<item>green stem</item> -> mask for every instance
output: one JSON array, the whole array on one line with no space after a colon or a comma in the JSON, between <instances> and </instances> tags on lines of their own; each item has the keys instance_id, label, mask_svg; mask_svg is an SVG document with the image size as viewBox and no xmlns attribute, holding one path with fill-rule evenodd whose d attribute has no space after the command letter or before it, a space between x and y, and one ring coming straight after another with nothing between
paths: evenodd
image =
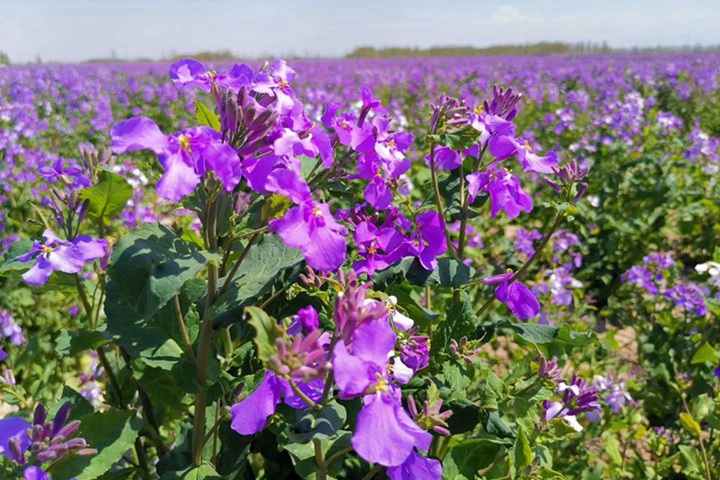
<instances>
[{"instance_id":1,"label":"green stem","mask_svg":"<svg viewBox=\"0 0 720 480\"><path fill-rule=\"evenodd\" d=\"M325 460L325 455L322 441L315 439L314 438L313 442L315 454L315 459L318 469L316 473L316 480L327 480L327 464Z\"/></svg>"},{"instance_id":2,"label":"green stem","mask_svg":"<svg viewBox=\"0 0 720 480\"><path fill-rule=\"evenodd\" d=\"M192 446L194 463L198 468L202 463L202 458L206 425L206 413L208 384L207 380L208 364L212 346L213 322L211 316L211 308L217 295L218 271L218 266L212 262L208 264L208 281L206 303L198 341L198 349L196 359L196 374L199 386L199 390L195 398L195 411L193 427L193 437ZM205 227L206 249L212 252L217 249L217 204L215 199L211 199L207 208Z\"/></svg>"},{"instance_id":3,"label":"green stem","mask_svg":"<svg viewBox=\"0 0 720 480\"><path fill-rule=\"evenodd\" d=\"M450 234L446 221L445 223L444 211L437 176L435 163L434 144L430 142L430 160L431 176L434 193L436 208L438 214L442 220L444 228L448 251L449 251L455 256L457 256L452 243Z\"/></svg>"},{"instance_id":4,"label":"green stem","mask_svg":"<svg viewBox=\"0 0 720 480\"><path fill-rule=\"evenodd\" d=\"M547 244L552 236L561 224L564 218L563 213L558 213L552 226L546 234L533 254L510 280L509 283L519 280L524 277L528 270L535 262L538 259L541 252ZM476 312L476 316L480 316L486 312L497 298L495 292L490 299L483 304L481 308ZM483 282L483 280L478 280L467 284L466 286L476 285Z\"/></svg>"},{"instance_id":5,"label":"green stem","mask_svg":"<svg viewBox=\"0 0 720 480\"><path fill-rule=\"evenodd\" d=\"M237 272L247 255L250 249L257 238L260 234L260 232L257 232L252 235L247 244L243 250L240 256L234 264L232 268L226 277L226 279L218 295L220 296L224 293L229 289L233 279Z\"/></svg>"},{"instance_id":6,"label":"green stem","mask_svg":"<svg viewBox=\"0 0 720 480\"><path fill-rule=\"evenodd\" d=\"M286 379L288 382L291 388L294 392L300 398L311 408L315 410L321 410L323 406L315 402L306 395L298 386L292 378L288 376Z\"/></svg>"},{"instance_id":7,"label":"green stem","mask_svg":"<svg viewBox=\"0 0 720 480\"><path fill-rule=\"evenodd\" d=\"M381 471L383 467L379 465L375 467L367 474L360 480L369 480L376 476Z\"/></svg>"},{"instance_id":8,"label":"green stem","mask_svg":"<svg viewBox=\"0 0 720 480\"><path fill-rule=\"evenodd\" d=\"M180 304L178 295L175 295L174 300L174 305L178 326L180 330L184 345L186 353L190 358L192 366L196 366L196 360L192 346L183 316Z\"/></svg>"},{"instance_id":9,"label":"green stem","mask_svg":"<svg viewBox=\"0 0 720 480\"><path fill-rule=\"evenodd\" d=\"M325 463L328 468L330 464L336 460L344 455L353 451L353 447L347 447L336 452L332 455L326 459Z\"/></svg>"}]
</instances>

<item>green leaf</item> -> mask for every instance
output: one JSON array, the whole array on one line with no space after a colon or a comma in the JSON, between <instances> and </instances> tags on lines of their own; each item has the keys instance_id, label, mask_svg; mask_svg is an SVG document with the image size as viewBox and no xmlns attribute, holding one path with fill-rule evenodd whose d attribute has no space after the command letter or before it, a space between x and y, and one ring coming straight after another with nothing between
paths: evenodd
<instances>
[{"instance_id":1,"label":"green leaf","mask_svg":"<svg viewBox=\"0 0 720 480\"><path fill-rule=\"evenodd\" d=\"M474 439L462 441L460 444L451 448L443 461L443 480L474 480L479 471L490 466L500 453L505 451L506 446L494 440L482 438L484 439Z\"/></svg>"},{"instance_id":2,"label":"green leaf","mask_svg":"<svg viewBox=\"0 0 720 480\"><path fill-rule=\"evenodd\" d=\"M131 309L144 317L149 318L178 294L185 283L194 278L205 266L208 261L216 260L217 256L203 251L198 245L186 241L164 226L157 224L143 225L124 237L116 244L108 272L110 278L119 287L113 292L121 297L116 301L122 301Z\"/></svg>"},{"instance_id":3,"label":"green leaf","mask_svg":"<svg viewBox=\"0 0 720 480\"><path fill-rule=\"evenodd\" d=\"M79 331L62 330L55 341L55 351L62 357L69 356L73 356L86 350L95 349L109 342L104 336L102 331L78 330Z\"/></svg>"},{"instance_id":4,"label":"green leaf","mask_svg":"<svg viewBox=\"0 0 720 480\"><path fill-rule=\"evenodd\" d=\"M429 139L435 142L448 147L454 150L459 151L465 150L477 143L481 137L481 132L471 126L467 126L453 133L443 133L435 135L429 135Z\"/></svg>"},{"instance_id":5,"label":"green leaf","mask_svg":"<svg viewBox=\"0 0 720 480\"><path fill-rule=\"evenodd\" d=\"M75 456L63 461L53 468L53 477L62 478L68 478L77 477L77 480L93 480L108 471L112 465L118 461L127 450L131 448L143 424L142 420L132 412L126 411L113 411L104 413L97 412L83 416L77 436L85 439L88 443L89 447L97 450L97 454L90 456Z\"/></svg>"},{"instance_id":6,"label":"green leaf","mask_svg":"<svg viewBox=\"0 0 720 480\"><path fill-rule=\"evenodd\" d=\"M690 433L699 438L702 434L702 429L700 425L693 417L690 413L685 412L681 412L679 415L681 426Z\"/></svg>"},{"instance_id":7,"label":"green leaf","mask_svg":"<svg viewBox=\"0 0 720 480\"><path fill-rule=\"evenodd\" d=\"M525 469L530 466L535 456L524 430L525 429L519 428L513 449L513 458L515 469L518 474L522 474Z\"/></svg>"},{"instance_id":8,"label":"green leaf","mask_svg":"<svg viewBox=\"0 0 720 480\"><path fill-rule=\"evenodd\" d=\"M345 408L334 400L319 411L310 408L296 412L296 422L292 427L288 427L288 436L290 440L294 442L305 443L311 440L325 440L337 436L347 417Z\"/></svg>"},{"instance_id":9,"label":"green leaf","mask_svg":"<svg viewBox=\"0 0 720 480\"><path fill-rule=\"evenodd\" d=\"M406 258L380 272L376 272L372 283L379 289L384 289L395 283L401 283L405 278L411 284L417 286L435 286L458 288L468 283L474 274L475 269L455 259L445 258L438 259L438 266L433 270L426 270L417 258Z\"/></svg>"},{"instance_id":10,"label":"green leaf","mask_svg":"<svg viewBox=\"0 0 720 480\"><path fill-rule=\"evenodd\" d=\"M555 326L526 323L507 323L508 326L513 329L518 336L527 341L539 345L543 345L554 352L569 352L573 350L571 349L584 347L593 344L599 344L596 333L590 330L582 332L572 330L570 326L566 324Z\"/></svg>"},{"instance_id":11,"label":"green leaf","mask_svg":"<svg viewBox=\"0 0 720 480\"><path fill-rule=\"evenodd\" d=\"M221 480L222 477L216 472L212 465L207 464L203 464L198 467L192 466L185 470L178 472L168 472L161 477L162 480Z\"/></svg>"},{"instance_id":12,"label":"green leaf","mask_svg":"<svg viewBox=\"0 0 720 480\"><path fill-rule=\"evenodd\" d=\"M121 213L134 192L133 187L120 175L116 173L103 170L99 173L98 182L95 186L81 191L80 194L82 199L88 202L87 216L91 219L103 224L107 224Z\"/></svg>"},{"instance_id":13,"label":"green leaf","mask_svg":"<svg viewBox=\"0 0 720 480\"><path fill-rule=\"evenodd\" d=\"M199 100L195 100L196 114L196 120L200 126L206 126L211 128L219 132L221 129L221 125L219 116L212 111L212 110Z\"/></svg>"},{"instance_id":14,"label":"green leaf","mask_svg":"<svg viewBox=\"0 0 720 480\"><path fill-rule=\"evenodd\" d=\"M716 363L719 357L718 352L711 346L707 343L703 343L703 345L696 351L691 360L691 364L699 364L709 362Z\"/></svg>"},{"instance_id":15,"label":"green leaf","mask_svg":"<svg viewBox=\"0 0 720 480\"><path fill-rule=\"evenodd\" d=\"M300 263L304 258L300 250L287 247L277 235L265 234L257 244L253 244L249 251L231 284L230 288L216 300L211 311L212 318L217 325L226 325L240 319L245 307L251 304L262 295L269 291L279 274L284 270ZM221 279L219 284L223 285L226 279Z\"/></svg>"},{"instance_id":16,"label":"green leaf","mask_svg":"<svg viewBox=\"0 0 720 480\"><path fill-rule=\"evenodd\" d=\"M254 328L256 332L254 341L257 348L257 355L260 360L264 362L271 356L276 353L275 341L283 335L283 330L279 327L278 322L271 318L262 310L256 307L248 307L246 311L249 316L248 324Z\"/></svg>"},{"instance_id":17,"label":"green leaf","mask_svg":"<svg viewBox=\"0 0 720 480\"><path fill-rule=\"evenodd\" d=\"M447 311L447 316L446 321L440 326L446 335L446 341L438 347L444 349L449 341L452 339L458 340L464 336L470 336L476 331L479 324L479 320L475 314L471 300L467 292L462 291L460 301L449 300L450 305Z\"/></svg>"},{"instance_id":18,"label":"green leaf","mask_svg":"<svg viewBox=\"0 0 720 480\"><path fill-rule=\"evenodd\" d=\"M0 266L0 275L10 271L28 270L33 264L33 262L27 262L25 263L17 261L18 256L28 253L33 246L34 242L30 239L25 238L19 240L11 245L7 252L2 256L3 262Z\"/></svg>"}]
</instances>

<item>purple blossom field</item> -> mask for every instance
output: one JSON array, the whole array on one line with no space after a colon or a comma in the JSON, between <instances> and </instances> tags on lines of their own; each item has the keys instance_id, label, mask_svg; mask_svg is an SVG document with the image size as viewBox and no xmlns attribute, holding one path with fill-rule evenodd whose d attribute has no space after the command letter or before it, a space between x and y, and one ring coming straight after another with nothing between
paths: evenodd
<instances>
[{"instance_id":1,"label":"purple blossom field","mask_svg":"<svg viewBox=\"0 0 720 480\"><path fill-rule=\"evenodd\" d=\"M192 479L586 479L627 478L712 480L720 473L720 54L683 54L268 61L209 65L190 58L175 62L16 66L0 67L0 479L49 480Z\"/></svg>"}]
</instances>

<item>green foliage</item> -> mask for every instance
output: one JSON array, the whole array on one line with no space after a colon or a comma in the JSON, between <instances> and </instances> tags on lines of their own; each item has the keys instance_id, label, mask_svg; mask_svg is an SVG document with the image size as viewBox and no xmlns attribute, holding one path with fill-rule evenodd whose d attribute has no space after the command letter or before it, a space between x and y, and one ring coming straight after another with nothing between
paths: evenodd
<instances>
[{"instance_id":1,"label":"green foliage","mask_svg":"<svg viewBox=\"0 0 720 480\"><path fill-rule=\"evenodd\" d=\"M103 170L99 174L96 185L81 192L81 198L88 202L87 213L89 218L98 222L102 225L106 225L121 213L134 191L131 185L119 174Z\"/></svg>"}]
</instances>

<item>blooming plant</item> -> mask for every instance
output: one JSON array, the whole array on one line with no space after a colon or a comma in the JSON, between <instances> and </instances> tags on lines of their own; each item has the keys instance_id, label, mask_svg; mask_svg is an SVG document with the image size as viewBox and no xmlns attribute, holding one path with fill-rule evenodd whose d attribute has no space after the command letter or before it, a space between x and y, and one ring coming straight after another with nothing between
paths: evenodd
<instances>
[{"instance_id":1,"label":"blooming plant","mask_svg":"<svg viewBox=\"0 0 720 480\"><path fill-rule=\"evenodd\" d=\"M7 245L0 273L27 296L8 297L6 310L0 310L0 390L0 475L31 480L280 478L345 479L603 478L645 472L631 452L643 448L673 460L657 463L661 476L690 463L697 478L714 478L720 446L712 434L720 418L713 395L720 387L717 315L717 259L702 258L689 271L669 253L651 253L610 280L603 275L620 267L597 263L604 246L591 233L611 223L597 208L606 192L593 175L604 167L588 156L613 135L631 151L634 139L645 134L643 96L631 94L596 123L598 138L574 138L589 101L581 93L567 94L568 104L542 120L559 151L545 150L531 126L534 105L513 88L493 87L487 95L446 84L449 95L433 89L413 112L373 84L344 89L341 96L309 90L289 64L280 60L255 68L241 63L214 70L189 58L172 64L164 96L191 108L190 115L159 106L141 108L125 97L125 115L95 118L99 141L79 146L79 160L57 158L38 169L39 185L21 238ZM67 318L54 334L51 353L33 335L47 327L31 316L61 305ZM641 349L621 356L621 330L607 330L604 321L631 324ZM647 380L668 388L682 412L657 403L640 385ZM685 124L669 113L656 112L658 142ZM632 249L638 240L625 231L610 235L620 249ZM30 369L49 355L59 368ZM52 382L54 370L75 372L63 382ZM593 460L594 445L602 444L608 453ZM616 280L625 283L608 294L602 289ZM130 89L153 100L141 84ZM658 417L641 418L641 407ZM695 131L692 145L704 142ZM661 430L676 421L680 429Z\"/></svg>"}]
</instances>

